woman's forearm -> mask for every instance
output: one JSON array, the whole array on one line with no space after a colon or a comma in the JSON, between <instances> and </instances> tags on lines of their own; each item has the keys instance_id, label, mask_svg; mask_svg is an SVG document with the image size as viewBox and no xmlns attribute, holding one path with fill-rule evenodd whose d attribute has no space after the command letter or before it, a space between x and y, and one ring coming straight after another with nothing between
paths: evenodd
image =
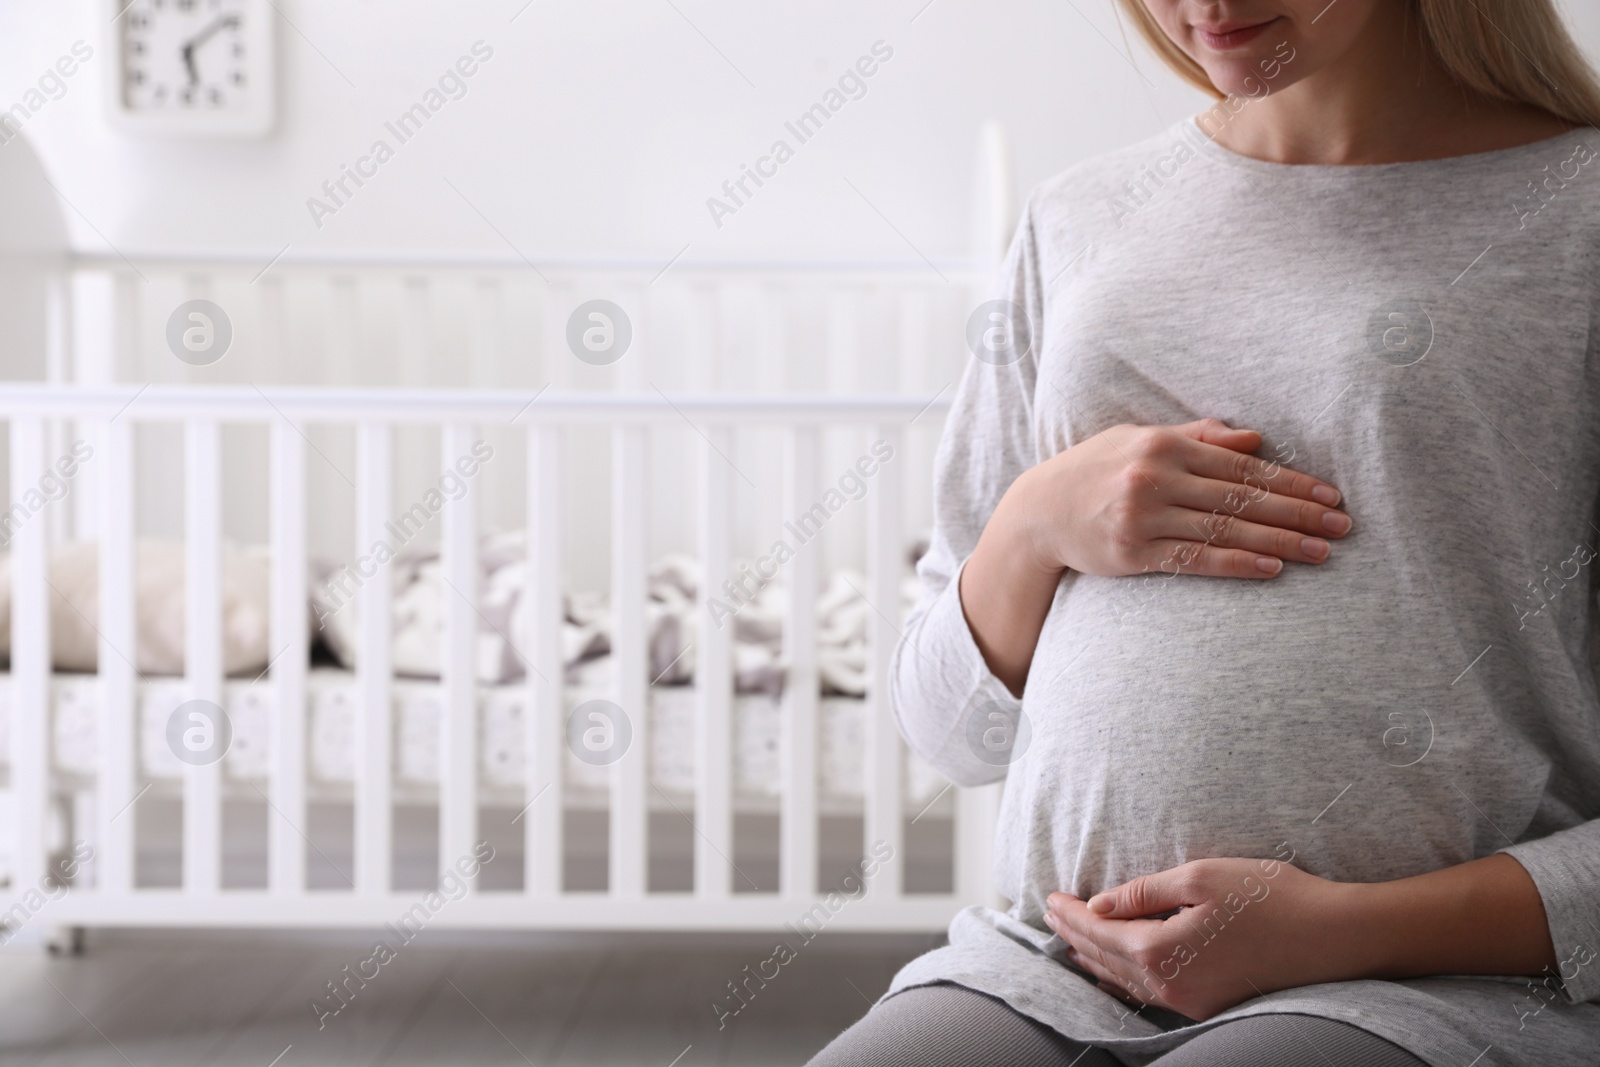
<instances>
[{"instance_id":1,"label":"woman's forearm","mask_svg":"<svg viewBox=\"0 0 1600 1067\"><path fill-rule=\"evenodd\" d=\"M991 672L1016 696L1022 692L1042 628L1064 570L1041 562L1025 520L1025 498L1031 486L1030 471L1019 478L1002 498L961 573L959 594L967 624Z\"/></svg>"},{"instance_id":2,"label":"woman's forearm","mask_svg":"<svg viewBox=\"0 0 1600 1067\"><path fill-rule=\"evenodd\" d=\"M1509 855L1497 854L1421 875L1380 883L1342 883L1350 904L1348 931L1360 954L1353 977L1402 978L1447 974L1554 975L1558 964L1539 890L1523 866Z\"/></svg>"}]
</instances>

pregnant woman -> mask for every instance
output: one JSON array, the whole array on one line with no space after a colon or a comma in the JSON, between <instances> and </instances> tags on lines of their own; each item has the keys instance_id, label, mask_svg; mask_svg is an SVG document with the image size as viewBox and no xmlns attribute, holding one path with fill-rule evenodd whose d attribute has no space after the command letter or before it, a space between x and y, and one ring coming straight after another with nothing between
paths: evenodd
<instances>
[{"instance_id":1,"label":"pregnant woman","mask_svg":"<svg viewBox=\"0 0 1600 1067\"><path fill-rule=\"evenodd\" d=\"M894 661L893 706L910 746L959 785L1006 781L995 839L997 885L1011 910L967 909L949 927L949 944L908 964L873 1010L817 1056L814 1065L1278 1067L1594 1067L1600 1059L1600 631L1596 624L1600 463L1600 91L1549 0L1125 0L1124 7L1167 62L1224 101L1159 137L1075 167L1032 193L1009 256L1001 299L979 310L975 346L938 455L936 535L919 568L926 589Z\"/></svg>"}]
</instances>

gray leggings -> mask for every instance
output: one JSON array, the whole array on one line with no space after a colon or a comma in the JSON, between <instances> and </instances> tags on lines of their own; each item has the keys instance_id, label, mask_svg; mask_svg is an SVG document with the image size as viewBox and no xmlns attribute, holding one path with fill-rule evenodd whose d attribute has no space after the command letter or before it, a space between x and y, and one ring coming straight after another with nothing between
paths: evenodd
<instances>
[{"instance_id":1,"label":"gray leggings","mask_svg":"<svg viewBox=\"0 0 1600 1067\"><path fill-rule=\"evenodd\" d=\"M953 984L913 988L880 1003L810 1060L809 1067L1085 1067L1122 1067L1121 1062L1104 1049L1086 1046L1070 1040L1014 1011L1001 1001ZM1179 1047L1150 1062L1149 1067L1425 1067L1424 1062L1394 1044L1350 1024L1306 1015L1271 1014L1248 1017L1204 1030Z\"/></svg>"}]
</instances>

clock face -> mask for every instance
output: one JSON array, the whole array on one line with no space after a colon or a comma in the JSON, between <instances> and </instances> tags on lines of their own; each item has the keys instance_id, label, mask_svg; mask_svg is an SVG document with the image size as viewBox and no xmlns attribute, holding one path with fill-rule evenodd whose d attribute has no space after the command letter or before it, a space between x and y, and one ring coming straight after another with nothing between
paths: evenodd
<instances>
[{"instance_id":1,"label":"clock face","mask_svg":"<svg viewBox=\"0 0 1600 1067\"><path fill-rule=\"evenodd\" d=\"M246 0L131 0L120 19L121 103L129 112L179 114L240 112L250 106L254 91L252 72L257 69L249 50L256 35L250 20L258 17L255 5Z\"/></svg>"}]
</instances>

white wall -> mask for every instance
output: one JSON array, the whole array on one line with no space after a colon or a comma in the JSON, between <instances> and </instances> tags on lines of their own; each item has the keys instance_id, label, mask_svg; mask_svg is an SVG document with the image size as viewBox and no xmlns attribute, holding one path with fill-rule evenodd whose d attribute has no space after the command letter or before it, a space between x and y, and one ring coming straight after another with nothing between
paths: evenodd
<instances>
[{"instance_id":1,"label":"white wall","mask_svg":"<svg viewBox=\"0 0 1600 1067\"><path fill-rule=\"evenodd\" d=\"M1160 129L1200 102L1133 41L1141 78L1121 53L1128 46L1107 0L981 2L977 0L813 0L755 4L721 0L541 0L509 0L277 0L279 44L279 123L271 137L246 143L169 141L112 131L104 120L99 80L110 71L101 25L119 0L0 0L0 107L13 103L79 38L92 44L96 56L25 127L66 198L74 238L81 246L138 248L223 246L246 250L443 248L505 252L503 239L444 182L448 178L522 253L536 259L618 255L667 260L689 245L688 260L770 256L875 256L958 255L966 250L973 146L980 121L996 117L1011 131L1022 189L1081 158ZM861 100L853 102L744 209L717 229L705 200L780 135L782 124L816 100L845 68L881 38L896 50ZM314 226L305 200L382 134L382 127L479 38L495 50L463 99L451 103L336 216ZM1600 4L1565 0L1583 40L1600 55ZM904 240L846 182L847 178L891 221Z\"/></svg>"},{"instance_id":2,"label":"white wall","mask_svg":"<svg viewBox=\"0 0 1600 1067\"><path fill-rule=\"evenodd\" d=\"M504 241L444 181L452 182L525 254L536 259L618 255L667 260L689 244L688 258L881 256L956 255L966 252L973 153L980 122L993 116L1010 129L1023 188L1082 157L1177 121L1199 99L1140 54L1147 88L1120 53L1123 40L1107 0L1048 3L987 4L972 0L751 4L720 0L536 0L512 22L525 0L276 0L293 24L279 18L279 124L269 138L241 143L164 140L112 130L104 118L100 83L111 67L100 24L117 0L5 0L0 7L0 107L14 102L79 38L95 47L95 57L25 126L62 191L82 215L70 212L75 239L84 247L120 247L349 248L505 250ZM782 134L782 123L805 109L879 39L895 50L862 99L853 102L736 216L717 229L704 202ZM480 38L495 50L462 99L446 106L338 215L314 226L305 200L366 150L392 119ZM903 239L847 184L847 179L894 223Z\"/></svg>"}]
</instances>

